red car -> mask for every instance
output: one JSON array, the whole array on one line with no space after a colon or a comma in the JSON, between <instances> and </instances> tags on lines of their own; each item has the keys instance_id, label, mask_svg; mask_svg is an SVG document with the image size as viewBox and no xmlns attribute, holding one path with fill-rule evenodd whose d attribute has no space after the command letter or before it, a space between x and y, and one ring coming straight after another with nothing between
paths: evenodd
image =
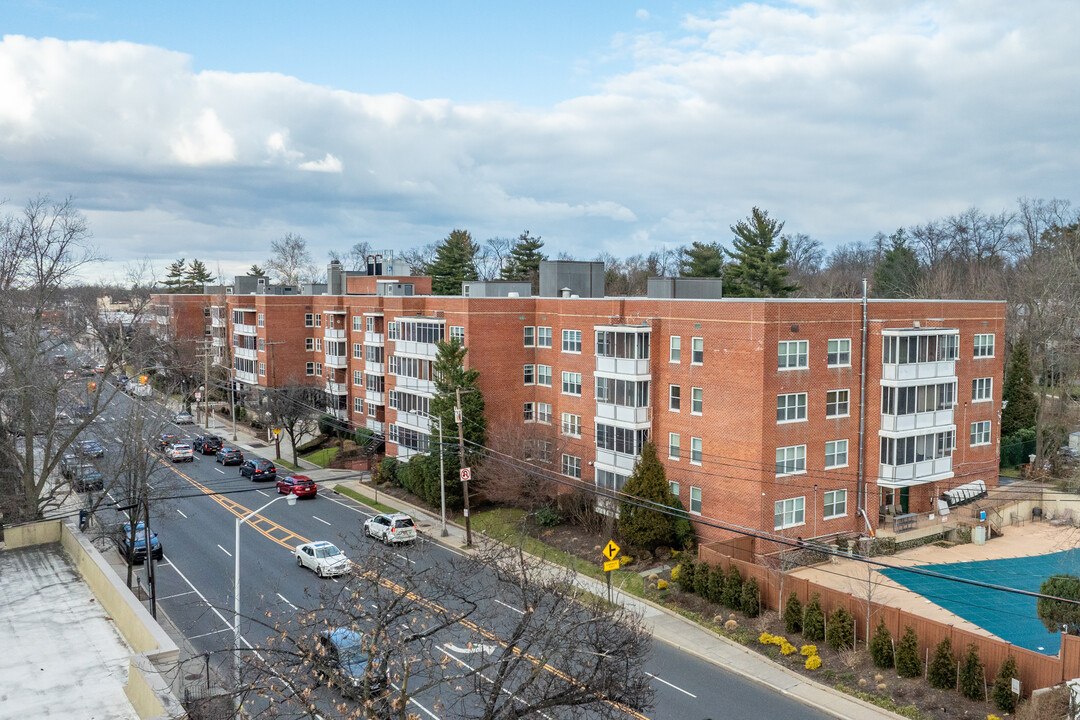
<instances>
[{"instance_id":1,"label":"red car","mask_svg":"<svg viewBox=\"0 0 1080 720\"><path fill-rule=\"evenodd\" d=\"M317 486L315 482L308 477L300 475L294 476L287 476L277 480L277 489L279 494L285 494L294 493L298 498L311 497L317 496Z\"/></svg>"}]
</instances>

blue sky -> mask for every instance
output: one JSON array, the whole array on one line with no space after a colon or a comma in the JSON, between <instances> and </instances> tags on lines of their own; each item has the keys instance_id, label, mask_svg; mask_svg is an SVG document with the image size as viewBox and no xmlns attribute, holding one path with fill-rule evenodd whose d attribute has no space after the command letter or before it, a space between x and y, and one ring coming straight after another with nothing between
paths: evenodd
<instances>
[{"instance_id":1,"label":"blue sky","mask_svg":"<svg viewBox=\"0 0 1080 720\"><path fill-rule=\"evenodd\" d=\"M1080 105L1073 96L1080 74L1073 29L1080 24L1080 4L1045 0L895 0L889 3L828 0L687 5L676 3L214 3L0 2L0 195L10 212L37 193L75 197L107 258L99 274L114 277L129 262L148 258L159 271L176 256L197 257L226 276L265 259L271 241L290 231L304 235L319 262L361 240L377 248L405 248L437 242L455 228L468 229L478 241L529 231L544 238L549 253L591 258L604 251L622 256L699 241L729 243L731 226L758 205L786 223L785 231L818 237L827 248L979 207L991 213L1013 208L1018 197L1080 198Z\"/></svg>"}]
</instances>

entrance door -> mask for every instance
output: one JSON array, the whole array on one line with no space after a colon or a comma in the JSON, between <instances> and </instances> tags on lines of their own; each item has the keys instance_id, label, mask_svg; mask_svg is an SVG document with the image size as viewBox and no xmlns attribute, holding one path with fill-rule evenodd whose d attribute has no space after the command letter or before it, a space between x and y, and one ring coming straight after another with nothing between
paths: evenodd
<instances>
[{"instance_id":1,"label":"entrance door","mask_svg":"<svg viewBox=\"0 0 1080 720\"><path fill-rule=\"evenodd\" d=\"M909 511L909 492L910 488L904 487L899 489L899 503L901 506L901 512L906 515Z\"/></svg>"}]
</instances>

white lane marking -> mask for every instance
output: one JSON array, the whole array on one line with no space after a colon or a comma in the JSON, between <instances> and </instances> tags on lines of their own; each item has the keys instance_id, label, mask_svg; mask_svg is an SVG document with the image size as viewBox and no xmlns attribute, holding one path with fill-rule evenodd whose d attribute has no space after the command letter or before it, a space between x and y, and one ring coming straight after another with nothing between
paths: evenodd
<instances>
[{"instance_id":1,"label":"white lane marking","mask_svg":"<svg viewBox=\"0 0 1080 720\"><path fill-rule=\"evenodd\" d=\"M215 468L216 471L222 474L225 474L224 470L223 470L219 468Z\"/></svg>"},{"instance_id":2,"label":"white lane marking","mask_svg":"<svg viewBox=\"0 0 1080 720\"><path fill-rule=\"evenodd\" d=\"M410 559L405 556L400 554L401 553L394 553L397 557L410 563L415 565L416 561Z\"/></svg>"},{"instance_id":3,"label":"white lane marking","mask_svg":"<svg viewBox=\"0 0 1080 720\"><path fill-rule=\"evenodd\" d=\"M495 602L509 609L522 615L525 615L525 612L519 609L501 601L497 599L494 599Z\"/></svg>"},{"instance_id":4,"label":"white lane marking","mask_svg":"<svg viewBox=\"0 0 1080 720\"><path fill-rule=\"evenodd\" d=\"M114 438L116 442L122 444L123 442L123 441L120 437L116 437Z\"/></svg>"},{"instance_id":5,"label":"white lane marking","mask_svg":"<svg viewBox=\"0 0 1080 720\"><path fill-rule=\"evenodd\" d=\"M430 710L418 702L413 696L408 699L415 705L425 712L428 715L435 720L442 720ZM393 683L390 683L392 687L396 690L400 691L400 687Z\"/></svg>"},{"instance_id":6,"label":"white lane marking","mask_svg":"<svg viewBox=\"0 0 1080 720\"><path fill-rule=\"evenodd\" d=\"M172 564L171 558L164 558L168 560L180 577L188 584L201 600L229 629L233 629L233 625L227 620L217 608L208 602L206 598L174 564Z\"/></svg>"},{"instance_id":7,"label":"white lane marking","mask_svg":"<svg viewBox=\"0 0 1080 720\"><path fill-rule=\"evenodd\" d=\"M489 645L479 644L471 648L461 648L456 646L451 643L446 643L445 646L446 650L460 654L467 654L484 653L489 655L493 654L497 651L497 647L493 645Z\"/></svg>"},{"instance_id":8,"label":"white lane marking","mask_svg":"<svg viewBox=\"0 0 1080 720\"><path fill-rule=\"evenodd\" d=\"M227 555L232 558L232 554L219 544L217 546Z\"/></svg>"},{"instance_id":9,"label":"white lane marking","mask_svg":"<svg viewBox=\"0 0 1080 720\"><path fill-rule=\"evenodd\" d=\"M193 636L187 638L189 641L192 640L220 633L227 632L231 632L233 628L229 627Z\"/></svg>"},{"instance_id":10,"label":"white lane marking","mask_svg":"<svg viewBox=\"0 0 1080 720\"><path fill-rule=\"evenodd\" d=\"M147 483L146 482L146 486L151 490L155 489L154 488L153 484Z\"/></svg>"},{"instance_id":11,"label":"white lane marking","mask_svg":"<svg viewBox=\"0 0 1080 720\"><path fill-rule=\"evenodd\" d=\"M164 597L158 598L158 601L168 600L186 595L195 594L194 590L187 591L171 595ZM159 568L162 563L158 563Z\"/></svg>"},{"instance_id":12,"label":"white lane marking","mask_svg":"<svg viewBox=\"0 0 1080 720\"><path fill-rule=\"evenodd\" d=\"M269 495L265 492L260 490L256 490L257 493L265 497L269 497Z\"/></svg>"},{"instance_id":13,"label":"white lane marking","mask_svg":"<svg viewBox=\"0 0 1080 720\"><path fill-rule=\"evenodd\" d=\"M177 509L177 512L186 519L189 517L184 513L181 510Z\"/></svg>"},{"instance_id":14,"label":"white lane marking","mask_svg":"<svg viewBox=\"0 0 1080 720\"><path fill-rule=\"evenodd\" d=\"M293 610L298 610L297 606L294 605L290 602L282 595L280 593L276 593L279 598Z\"/></svg>"},{"instance_id":15,"label":"white lane marking","mask_svg":"<svg viewBox=\"0 0 1080 720\"><path fill-rule=\"evenodd\" d=\"M654 679L695 699L697 698L697 696L651 673L646 672L645 674Z\"/></svg>"},{"instance_id":16,"label":"white lane marking","mask_svg":"<svg viewBox=\"0 0 1080 720\"><path fill-rule=\"evenodd\" d=\"M312 517L317 520L329 526L333 525L332 524L318 517L313 515Z\"/></svg>"}]
</instances>

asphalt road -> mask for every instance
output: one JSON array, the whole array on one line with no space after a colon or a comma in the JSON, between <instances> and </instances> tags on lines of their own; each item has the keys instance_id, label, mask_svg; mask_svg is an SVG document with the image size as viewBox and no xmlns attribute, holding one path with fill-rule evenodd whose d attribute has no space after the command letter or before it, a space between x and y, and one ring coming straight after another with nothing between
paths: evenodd
<instances>
[{"instance_id":1,"label":"asphalt road","mask_svg":"<svg viewBox=\"0 0 1080 720\"><path fill-rule=\"evenodd\" d=\"M175 465L154 481L156 493L175 497L157 505L151 525L162 541L166 561L156 563L158 604L196 650L217 659L222 677L232 676L227 651L232 645L232 620L236 511L245 514L277 497L274 483L255 483L239 476L236 466L224 468L210 456L197 455L195 462ZM254 618L269 612L282 618L317 606L322 586L339 580L321 579L295 564L289 548L305 540L331 540L352 555L373 551L374 542L362 537L362 521L373 514L369 508L321 487L318 497L299 501L293 507L281 501L261 512L260 530L246 525L241 528L241 615ZM651 719L694 720L729 718L826 718L830 716L775 691L668 646L656 640L646 667L656 692L654 708L643 715ZM119 437L112 427L135 401L119 393L88 434L114 451ZM440 567L458 551L425 538L400 554L403 561L422 567ZM418 699L416 711L428 719L455 717L436 711L435 692ZM244 641L256 646L266 634L244 619L239 623ZM201 431L197 426L169 427L179 438L192 437ZM214 498L205 492L248 491ZM507 605L506 615L516 611Z\"/></svg>"}]
</instances>

